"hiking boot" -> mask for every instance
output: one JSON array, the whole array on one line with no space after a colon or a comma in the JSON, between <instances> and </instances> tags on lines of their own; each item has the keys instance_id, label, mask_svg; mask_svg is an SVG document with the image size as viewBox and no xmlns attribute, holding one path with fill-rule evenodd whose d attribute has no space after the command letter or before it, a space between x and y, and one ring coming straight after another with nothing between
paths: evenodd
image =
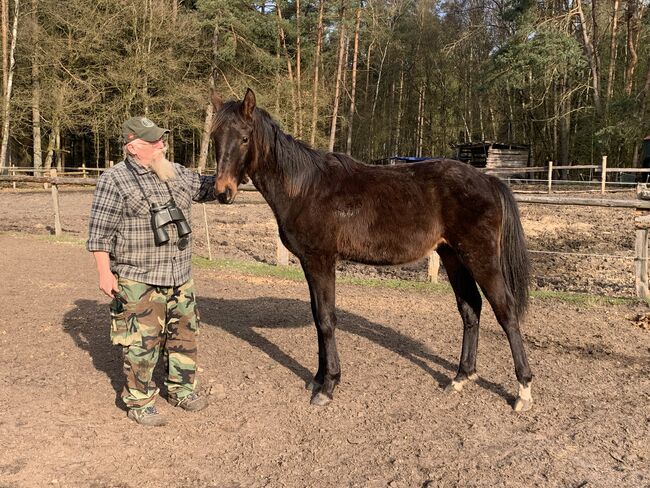
<instances>
[{"instance_id":1,"label":"hiking boot","mask_svg":"<svg viewBox=\"0 0 650 488\"><path fill-rule=\"evenodd\" d=\"M167 418L158 411L154 405L138 409L134 408L129 410L127 416L139 424L146 426L163 426L167 424Z\"/></svg>"},{"instance_id":2,"label":"hiking boot","mask_svg":"<svg viewBox=\"0 0 650 488\"><path fill-rule=\"evenodd\" d=\"M200 411L208 406L208 400L206 396L202 396L194 392L179 400L172 398L168 398L169 403L176 407L179 407L187 411Z\"/></svg>"}]
</instances>

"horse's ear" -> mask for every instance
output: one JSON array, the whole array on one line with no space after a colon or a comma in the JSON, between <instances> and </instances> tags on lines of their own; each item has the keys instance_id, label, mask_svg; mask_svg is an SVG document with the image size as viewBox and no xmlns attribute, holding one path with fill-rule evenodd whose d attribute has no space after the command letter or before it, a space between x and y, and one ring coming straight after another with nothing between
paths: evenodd
<instances>
[{"instance_id":1,"label":"horse's ear","mask_svg":"<svg viewBox=\"0 0 650 488\"><path fill-rule=\"evenodd\" d=\"M212 104L217 112L218 112L223 104L222 100L217 93L212 87L210 90L210 96Z\"/></svg>"},{"instance_id":2,"label":"horse's ear","mask_svg":"<svg viewBox=\"0 0 650 488\"><path fill-rule=\"evenodd\" d=\"M244 116L249 119L252 119L253 112L255 108L256 104L256 98L254 92L249 88L248 88L243 101L242 106L242 111Z\"/></svg>"}]
</instances>

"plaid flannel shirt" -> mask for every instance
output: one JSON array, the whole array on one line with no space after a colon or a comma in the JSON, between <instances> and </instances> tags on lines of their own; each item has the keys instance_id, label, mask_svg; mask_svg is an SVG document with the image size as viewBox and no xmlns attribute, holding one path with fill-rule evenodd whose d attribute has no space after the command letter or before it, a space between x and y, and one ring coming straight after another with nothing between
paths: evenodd
<instances>
[{"instance_id":1,"label":"plaid flannel shirt","mask_svg":"<svg viewBox=\"0 0 650 488\"><path fill-rule=\"evenodd\" d=\"M86 245L87 251L108 251L111 261L111 269L117 276L156 286L179 286L191 278L191 262L192 234L188 246L183 250L177 249L178 233L174 223L164 227L169 236L168 243L156 247L150 221L151 215L147 198L154 204L163 204L169 201L170 197L167 187L154 172L139 165L131 160L135 175L123 161L103 173L98 180L91 209L89 225L89 237ZM178 177L168 181L177 207L181 209L190 227L192 214L191 207L192 201L201 202L215 200L214 176L204 176L187 169L181 165L174 163ZM146 194L146 199L136 181L136 175Z\"/></svg>"}]
</instances>

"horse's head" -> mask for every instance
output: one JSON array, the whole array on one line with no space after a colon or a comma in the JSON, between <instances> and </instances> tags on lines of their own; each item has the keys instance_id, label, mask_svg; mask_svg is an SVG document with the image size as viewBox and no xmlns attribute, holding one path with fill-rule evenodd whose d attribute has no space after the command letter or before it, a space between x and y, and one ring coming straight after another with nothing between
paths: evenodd
<instances>
[{"instance_id":1,"label":"horse's head","mask_svg":"<svg viewBox=\"0 0 650 488\"><path fill-rule=\"evenodd\" d=\"M217 168L215 187L220 203L232 203L237 193L239 184L246 181L246 175L256 159L256 149L253 143L253 120L256 101L253 91L248 89L243 101L223 103L216 93L212 92L212 102L216 111L211 134L216 154Z\"/></svg>"}]
</instances>

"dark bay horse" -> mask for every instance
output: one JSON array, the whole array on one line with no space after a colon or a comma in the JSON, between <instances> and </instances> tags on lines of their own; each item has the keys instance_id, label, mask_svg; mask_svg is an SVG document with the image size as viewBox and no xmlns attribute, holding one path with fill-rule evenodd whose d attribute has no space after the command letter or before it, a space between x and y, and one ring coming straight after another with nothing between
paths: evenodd
<instances>
[{"instance_id":1,"label":"dark bay horse","mask_svg":"<svg viewBox=\"0 0 650 488\"><path fill-rule=\"evenodd\" d=\"M499 179L481 173L469 165L457 161L442 159L386 167L366 165L342 154L318 151L284 133L265 110L257 107L254 92L248 90L243 101L222 102L214 93L212 99L216 111L211 132L218 163L216 187L220 203L232 203L242 182L249 176L267 201L276 217L282 242L299 259L309 286L313 316L317 330L319 356L317 372L312 383L312 403L318 405L330 403L341 373L335 337L335 267L338 259L376 265L398 265L423 258L435 249L440 256L455 294L464 327L461 355L457 374L449 388L460 392L465 383L476 378L476 358L482 301L479 287L490 304L499 323L506 333L512 352L519 391L514 407L518 412L532 407L531 374L519 328L528 300L529 261L518 210L510 190Z\"/></svg>"}]
</instances>

